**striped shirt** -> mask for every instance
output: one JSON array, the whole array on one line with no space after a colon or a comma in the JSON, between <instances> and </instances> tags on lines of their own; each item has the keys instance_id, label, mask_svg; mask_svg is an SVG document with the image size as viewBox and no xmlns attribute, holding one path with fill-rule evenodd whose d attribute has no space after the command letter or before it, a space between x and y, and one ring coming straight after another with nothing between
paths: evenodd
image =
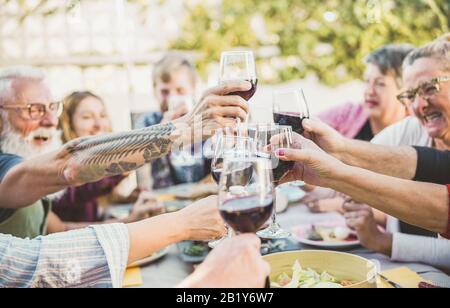
<instances>
[{"instance_id":1,"label":"striped shirt","mask_svg":"<svg viewBox=\"0 0 450 308\"><path fill-rule=\"evenodd\" d=\"M33 240L15 238L9 235L0 234L0 287L5 288L117 288L122 287L122 282L128 259L129 245L128 228L122 224L94 226L80 230L39 237Z\"/></svg>"}]
</instances>

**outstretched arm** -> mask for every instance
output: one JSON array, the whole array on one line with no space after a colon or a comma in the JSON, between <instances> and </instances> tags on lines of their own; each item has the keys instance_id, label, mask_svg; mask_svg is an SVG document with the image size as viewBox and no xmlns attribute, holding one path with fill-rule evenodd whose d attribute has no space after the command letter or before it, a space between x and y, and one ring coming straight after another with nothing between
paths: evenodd
<instances>
[{"instance_id":1,"label":"outstretched arm","mask_svg":"<svg viewBox=\"0 0 450 308\"><path fill-rule=\"evenodd\" d=\"M417 152L411 147L394 147L377 145L367 142L349 139L344 137L332 128L319 120L305 120L302 122L306 132L305 136L313 141L326 152L332 155L347 164L369 170L386 175L392 176L405 179L411 179L415 176L417 163Z\"/></svg>"},{"instance_id":2,"label":"outstretched arm","mask_svg":"<svg viewBox=\"0 0 450 308\"><path fill-rule=\"evenodd\" d=\"M239 96L223 96L229 93L248 89L250 84L246 82L223 85L208 91L202 100L191 113L176 121L139 130L89 138L75 140L66 145L61 151L45 155L22 163L10 170L0 183L0 207L9 208L18 208L30 205L46 195L59 191L69 186L74 186L96 181L106 176L110 176L135 170L145 164L170 152L172 148L202 140L212 135L217 128L235 125L235 119L239 118L244 121L247 116L248 110L248 103Z\"/></svg>"},{"instance_id":3,"label":"outstretched arm","mask_svg":"<svg viewBox=\"0 0 450 308\"><path fill-rule=\"evenodd\" d=\"M448 192L446 186L426 183L415 182L379 174L363 169L346 165L334 157L326 153L311 141L296 135L296 149L281 149L278 153L281 160L297 161L296 165L283 181L288 181L294 179L302 179L309 184L331 188L352 197L355 201L366 204L409 223L435 232L446 233L448 225L449 201Z\"/></svg>"}]
</instances>

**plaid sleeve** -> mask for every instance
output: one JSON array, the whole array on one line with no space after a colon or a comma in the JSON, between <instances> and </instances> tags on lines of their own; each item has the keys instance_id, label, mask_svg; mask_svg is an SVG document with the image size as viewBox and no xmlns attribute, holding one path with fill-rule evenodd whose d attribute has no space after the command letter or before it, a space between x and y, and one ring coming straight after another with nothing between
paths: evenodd
<instances>
[{"instance_id":1,"label":"plaid sleeve","mask_svg":"<svg viewBox=\"0 0 450 308\"><path fill-rule=\"evenodd\" d=\"M447 186L449 193L449 212L448 216L449 214L448 222L447 233L442 235L444 238L449 239L450 239L450 184L448 185Z\"/></svg>"}]
</instances>

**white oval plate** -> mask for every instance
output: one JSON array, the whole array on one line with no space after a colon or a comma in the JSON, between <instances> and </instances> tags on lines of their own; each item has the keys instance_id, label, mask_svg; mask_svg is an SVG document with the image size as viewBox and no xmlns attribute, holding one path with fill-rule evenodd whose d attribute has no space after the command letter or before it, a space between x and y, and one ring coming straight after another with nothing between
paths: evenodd
<instances>
[{"instance_id":1,"label":"white oval plate","mask_svg":"<svg viewBox=\"0 0 450 308\"><path fill-rule=\"evenodd\" d=\"M346 249L353 248L360 245L360 240L348 241L313 241L308 239L304 237L305 235L305 231L300 231L298 230L309 226L309 224L304 224L306 225L301 225L294 227L291 231L293 239L302 244L315 247L330 249Z\"/></svg>"},{"instance_id":2,"label":"white oval plate","mask_svg":"<svg viewBox=\"0 0 450 308\"><path fill-rule=\"evenodd\" d=\"M136 267L141 267L160 259L161 258L165 256L169 251L169 247L167 247L155 253L151 256L135 262L128 266L129 268Z\"/></svg>"},{"instance_id":3,"label":"white oval plate","mask_svg":"<svg viewBox=\"0 0 450 308\"><path fill-rule=\"evenodd\" d=\"M293 235L293 237L297 242L310 246L323 248L332 249L343 249L352 248L356 247L360 245L360 241L359 240L343 242L318 241L313 241Z\"/></svg>"}]
</instances>

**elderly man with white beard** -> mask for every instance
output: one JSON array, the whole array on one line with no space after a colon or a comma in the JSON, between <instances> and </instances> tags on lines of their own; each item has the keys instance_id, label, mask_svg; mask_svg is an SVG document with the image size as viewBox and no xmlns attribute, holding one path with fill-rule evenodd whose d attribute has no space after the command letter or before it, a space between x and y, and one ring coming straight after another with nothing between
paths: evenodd
<instances>
[{"instance_id":1,"label":"elderly man with white beard","mask_svg":"<svg viewBox=\"0 0 450 308\"><path fill-rule=\"evenodd\" d=\"M1 152L19 156L26 159L56 150L62 146L60 135L57 129L58 119L63 107L61 102L54 102L49 89L44 82L44 76L37 70L25 68L20 68L4 72L0 77L0 101L2 102L0 111L1 121L0 148ZM47 232L47 218L50 214L50 201L44 198L29 206L18 209L10 209L0 208L0 232L24 238L34 238ZM14 75L18 76L12 81L9 77ZM47 107L50 112L45 112Z\"/></svg>"},{"instance_id":2,"label":"elderly man with white beard","mask_svg":"<svg viewBox=\"0 0 450 308\"><path fill-rule=\"evenodd\" d=\"M1 122L3 126L0 135L0 148L1 152L15 155L28 159L57 150L62 147L60 133L57 129L58 123L58 118L61 114L63 107L63 102L53 101L50 89L45 83L44 75L39 71L29 68L16 68L3 73L0 77L0 100L5 101L0 110ZM89 225L88 223L63 222L49 209L52 195L39 201L34 205L18 210L0 208L0 232L14 235L20 237L29 237L33 238L41 234L59 232L83 228ZM138 199L130 215L123 219L115 219L106 221L102 223L114 223L121 222L128 223L138 221L147 217L149 213L157 204L148 200L148 194L143 193ZM8 79L13 79L11 83Z\"/></svg>"}]
</instances>

